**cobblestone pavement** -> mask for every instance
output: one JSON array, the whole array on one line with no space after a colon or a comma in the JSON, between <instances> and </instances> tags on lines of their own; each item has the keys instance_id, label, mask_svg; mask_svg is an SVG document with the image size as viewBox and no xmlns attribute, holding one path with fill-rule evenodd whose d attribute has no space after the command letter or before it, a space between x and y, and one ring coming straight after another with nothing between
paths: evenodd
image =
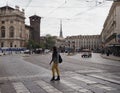
<instances>
[{"instance_id":1,"label":"cobblestone pavement","mask_svg":"<svg viewBox=\"0 0 120 93\"><path fill-rule=\"evenodd\" d=\"M27 63L26 62L26 66L24 63L25 68L26 68L30 70L31 69L35 70L35 72L34 72L36 74L22 74L20 73L14 76L15 75L9 76L11 75L1 76L0 79L0 93L120 93L120 72L106 72L106 70L97 68L90 68L81 70L69 71L67 70L62 72L61 75L61 80L59 81L50 81L51 76L49 75L50 71L51 70L45 69L47 68L42 67ZM16 64L13 59L14 65L14 66L18 67L14 64ZM36 73L38 69L40 73ZM25 67L29 64L29 68L27 67ZM44 76L43 73L46 73ZM21 65L20 62L19 65ZM30 73L34 73L32 72L30 72ZM22 67L20 68L23 69ZM4 66L3 64L2 66Z\"/></svg>"}]
</instances>

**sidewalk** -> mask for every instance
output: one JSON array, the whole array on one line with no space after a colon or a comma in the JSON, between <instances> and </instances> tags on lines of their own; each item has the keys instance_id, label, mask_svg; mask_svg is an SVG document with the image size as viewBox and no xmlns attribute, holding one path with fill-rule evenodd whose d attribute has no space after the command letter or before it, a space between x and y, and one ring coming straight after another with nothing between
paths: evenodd
<instances>
[{"instance_id":1,"label":"sidewalk","mask_svg":"<svg viewBox=\"0 0 120 93\"><path fill-rule=\"evenodd\" d=\"M115 56L111 55L107 56L104 54L100 56L107 59L109 59L119 61L120 61L120 57Z\"/></svg>"}]
</instances>

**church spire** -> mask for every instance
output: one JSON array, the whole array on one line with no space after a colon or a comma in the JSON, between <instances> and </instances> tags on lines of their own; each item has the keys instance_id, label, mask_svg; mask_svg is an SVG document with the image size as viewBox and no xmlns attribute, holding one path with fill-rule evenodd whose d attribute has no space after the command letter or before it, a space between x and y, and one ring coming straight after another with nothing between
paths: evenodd
<instances>
[{"instance_id":1,"label":"church spire","mask_svg":"<svg viewBox=\"0 0 120 93\"><path fill-rule=\"evenodd\" d=\"M62 20L60 20L60 33L59 37L62 38L63 38L62 27Z\"/></svg>"},{"instance_id":2,"label":"church spire","mask_svg":"<svg viewBox=\"0 0 120 93\"><path fill-rule=\"evenodd\" d=\"M6 6L8 6L8 0L6 2Z\"/></svg>"}]
</instances>

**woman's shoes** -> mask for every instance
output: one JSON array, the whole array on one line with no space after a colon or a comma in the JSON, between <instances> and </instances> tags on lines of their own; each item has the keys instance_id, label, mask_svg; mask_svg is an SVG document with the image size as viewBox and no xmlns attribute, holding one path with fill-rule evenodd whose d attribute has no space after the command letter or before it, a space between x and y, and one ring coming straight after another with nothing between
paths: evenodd
<instances>
[{"instance_id":1,"label":"woman's shoes","mask_svg":"<svg viewBox=\"0 0 120 93\"><path fill-rule=\"evenodd\" d=\"M50 81L59 81L60 80L60 76L59 76L55 79L54 75Z\"/></svg>"},{"instance_id":2,"label":"woman's shoes","mask_svg":"<svg viewBox=\"0 0 120 93\"><path fill-rule=\"evenodd\" d=\"M59 81L60 80L60 76L58 76L55 80L55 81Z\"/></svg>"},{"instance_id":3,"label":"woman's shoes","mask_svg":"<svg viewBox=\"0 0 120 93\"><path fill-rule=\"evenodd\" d=\"M55 79L54 75L50 81L54 81Z\"/></svg>"}]
</instances>

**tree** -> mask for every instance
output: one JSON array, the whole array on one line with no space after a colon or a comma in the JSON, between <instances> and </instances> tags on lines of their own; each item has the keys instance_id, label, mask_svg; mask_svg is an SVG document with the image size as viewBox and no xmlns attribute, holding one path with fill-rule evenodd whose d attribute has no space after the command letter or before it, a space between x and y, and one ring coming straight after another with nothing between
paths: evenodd
<instances>
[{"instance_id":1,"label":"tree","mask_svg":"<svg viewBox=\"0 0 120 93\"><path fill-rule=\"evenodd\" d=\"M47 34L45 38L45 48L47 49L51 49L55 44L56 37L52 36L49 34Z\"/></svg>"},{"instance_id":2,"label":"tree","mask_svg":"<svg viewBox=\"0 0 120 93\"><path fill-rule=\"evenodd\" d=\"M30 39L27 44L27 48L30 49L35 49L40 47L40 44L36 43L34 40Z\"/></svg>"},{"instance_id":3,"label":"tree","mask_svg":"<svg viewBox=\"0 0 120 93\"><path fill-rule=\"evenodd\" d=\"M54 46L56 41L55 42L56 38L55 36L51 36L50 34L47 34L44 39L45 40L41 40L40 43L40 44L35 42L34 40L30 39L27 44L27 48L30 49L42 48L45 49L50 49Z\"/></svg>"}]
</instances>

